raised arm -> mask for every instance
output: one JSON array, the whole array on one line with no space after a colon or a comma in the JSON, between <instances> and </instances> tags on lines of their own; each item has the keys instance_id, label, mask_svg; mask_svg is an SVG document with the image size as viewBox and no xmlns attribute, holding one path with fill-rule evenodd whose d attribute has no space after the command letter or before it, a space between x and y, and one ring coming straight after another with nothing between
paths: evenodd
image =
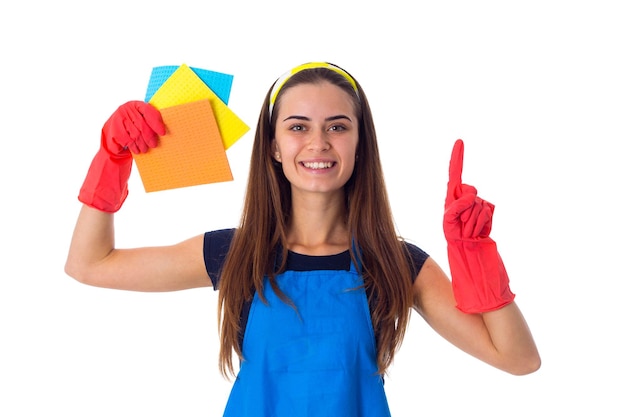
<instances>
[{"instance_id":1,"label":"raised arm","mask_svg":"<svg viewBox=\"0 0 626 417\"><path fill-rule=\"evenodd\" d=\"M455 143L450 163L450 178L445 202L444 231L448 247L448 257L452 282L431 258L426 262L415 283L416 308L429 324L445 338L466 352L502 370L519 375L535 372L540 366L540 357L531 333L521 312L514 302L514 296L509 287L509 278L495 243L489 236L491 229L494 205L477 196L476 188L462 183L461 178L463 163L463 143L460 139Z\"/></svg>"},{"instance_id":2,"label":"raised arm","mask_svg":"<svg viewBox=\"0 0 626 417\"><path fill-rule=\"evenodd\" d=\"M456 302L450 280L434 259L428 258L414 283L415 307L418 312L435 331L458 348L488 364L514 375L523 375L531 373L539 369L541 362L537 348L529 328L515 301L493 311L482 313L464 313L455 306Z\"/></svg>"},{"instance_id":3,"label":"raised arm","mask_svg":"<svg viewBox=\"0 0 626 417\"><path fill-rule=\"evenodd\" d=\"M127 184L132 166L131 150L136 153L145 152L150 148L158 145L158 135L164 135L166 130L158 110L144 102L133 101L120 106L107 121L102 129L101 146L93 160L79 194L79 199L83 204L73 234L65 267L67 274L83 283L101 287L140 291L170 291L212 285L204 268L203 251L203 235L198 236L172 246L119 249L115 249L114 213L120 209L128 194Z\"/></svg>"}]
</instances>

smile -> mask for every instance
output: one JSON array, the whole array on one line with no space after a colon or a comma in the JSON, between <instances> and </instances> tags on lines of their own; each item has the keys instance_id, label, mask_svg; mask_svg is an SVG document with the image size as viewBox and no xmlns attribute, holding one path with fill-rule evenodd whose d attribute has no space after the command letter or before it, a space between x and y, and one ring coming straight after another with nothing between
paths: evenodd
<instances>
[{"instance_id":1,"label":"smile","mask_svg":"<svg viewBox=\"0 0 626 417\"><path fill-rule=\"evenodd\" d=\"M303 166L310 169L324 169L331 168L334 164L334 162L302 162Z\"/></svg>"}]
</instances>

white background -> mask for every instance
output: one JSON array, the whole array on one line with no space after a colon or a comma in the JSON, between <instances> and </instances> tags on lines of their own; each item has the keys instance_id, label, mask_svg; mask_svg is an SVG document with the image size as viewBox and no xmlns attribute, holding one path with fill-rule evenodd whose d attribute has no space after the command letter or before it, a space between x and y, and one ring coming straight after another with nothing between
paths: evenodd
<instances>
[{"instance_id":1,"label":"white background","mask_svg":"<svg viewBox=\"0 0 626 417\"><path fill-rule=\"evenodd\" d=\"M63 267L73 226L80 207L76 197L89 164L98 147L101 126L117 106L130 99L143 99L152 66L185 64L235 75L229 107L252 128L228 153L235 182L146 194L134 170L127 202L116 218L118 247L169 244L216 228L236 226L241 206L254 127L265 92L279 75L297 64L324 59L346 68L361 82L373 107L390 196L399 230L447 268L441 220L450 151L456 138L465 139L464 181L477 186L481 196L496 204L493 233L510 274L512 285L542 353L543 368L523 378L506 375L450 347L414 314L408 335L386 382L393 416L626 415L622 399L625 359L623 293L624 283L624 144L626 137L626 15L618 1L384 1L153 1L61 2L4 2L0 9L1 186L0 337L0 416L219 416L231 386L217 370L216 297L212 289L152 294L105 290L79 284L64 274Z\"/></svg>"}]
</instances>

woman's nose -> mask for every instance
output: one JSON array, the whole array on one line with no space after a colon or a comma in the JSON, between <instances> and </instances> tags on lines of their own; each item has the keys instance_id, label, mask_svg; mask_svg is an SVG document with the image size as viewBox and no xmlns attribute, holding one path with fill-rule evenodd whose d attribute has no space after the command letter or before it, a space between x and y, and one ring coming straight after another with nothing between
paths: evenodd
<instances>
[{"instance_id":1,"label":"woman's nose","mask_svg":"<svg viewBox=\"0 0 626 417\"><path fill-rule=\"evenodd\" d=\"M316 130L318 131L312 131L310 136L308 145L310 150L316 150L320 151L327 150L330 146L326 135L324 131Z\"/></svg>"}]
</instances>

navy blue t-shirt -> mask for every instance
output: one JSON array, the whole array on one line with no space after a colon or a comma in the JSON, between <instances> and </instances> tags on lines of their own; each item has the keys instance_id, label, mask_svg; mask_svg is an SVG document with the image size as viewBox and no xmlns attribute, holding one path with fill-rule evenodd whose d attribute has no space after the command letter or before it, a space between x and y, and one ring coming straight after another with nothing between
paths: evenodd
<instances>
[{"instance_id":1,"label":"navy blue t-shirt","mask_svg":"<svg viewBox=\"0 0 626 417\"><path fill-rule=\"evenodd\" d=\"M209 275L215 290L219 288L220 274L234 234L235 229L222 229L217 231L206 232L204 236L204 258L206 270ZM350 255L348 250L338 254L323 256L314 256L299 254L288 250L288 255L286 269L296 271L321 270L349 270L351 260ZM411 263L413 280L417 276L429 255L421 249L415 245L407 242L406 244L412 259Z\"/></svg>"},{"instance_id":2,"label":"navy blue t-shirt","mask_svg":"<svg viewBox=\"0 0 626 417\"><path fill-rule=\"evenodd\" d=\"M203 250L206 270L212 282L214 289L218 290L221 271L233 237L236 229L222 229L205 233ZM286 270L299 271L322 270L350 270L351 259L349 251L347 250L338 254L323 256L311 256L288 251L287 257ZM406 242L411 258L412 277L415 279L429 255L414 244ZM246 303L243 307L241 322L241 328L245 330L250 307L250 303ZM243 330L240 339L240 345L243 341Z\"/></svg>"}]
</instances>

